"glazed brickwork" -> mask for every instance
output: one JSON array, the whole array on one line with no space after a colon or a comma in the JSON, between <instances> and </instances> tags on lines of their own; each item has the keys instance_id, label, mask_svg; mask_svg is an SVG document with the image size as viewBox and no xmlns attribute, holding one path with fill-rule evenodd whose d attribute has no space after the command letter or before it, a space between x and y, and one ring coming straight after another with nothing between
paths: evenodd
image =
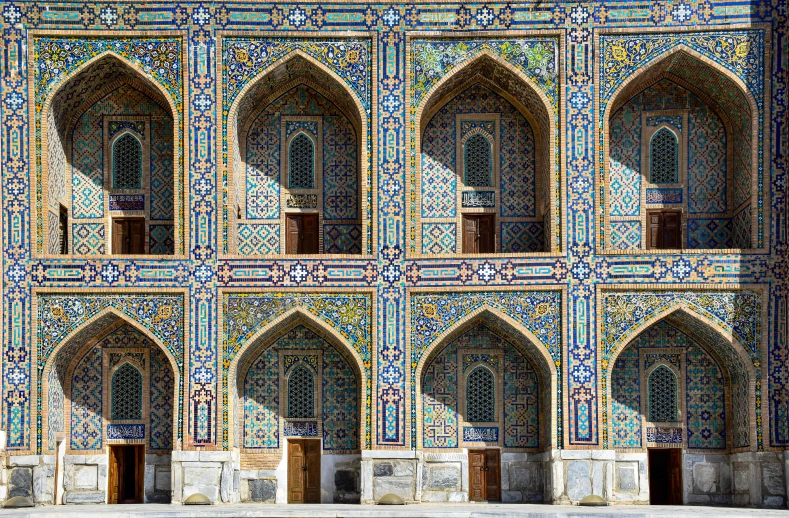
<instances>
[{"instance_id":1,"label":"glazed brickwork","mask_svg":"<svg viewBox=\"0 0 789 518\"><path fill-rule=\"evenodd\" d=\"M231 449L236 431L231 390L241 356L254 345L276 339L284 326L303 324L340 351L359 379L359 449L419 449L425 412L418 386L433 353L481 322L507 342L526 347L534 374L551 382L540 417L542 445L563 448L613 448L612 367L630 356L630 342L662 318L707 352L721 371L732 403L724 408L727 451L778 450L789 446L789 410L786 326L785 172L787 168L787 13L783 2L672 1L666 2L431 4L84 3L6 2L0 9L5 50L2 56L3 274L2 419L9 452L45 453L76 417L46 412L47 404L67 405L68 364L95 336L124 323L135 327L165 355L174 375L150 393L173 384L172 418L159 395L149 405L171 422L174 443L167 446L162 422L154 430L162 447ZM250 191L236 167L242 158L239 135L248 117L299 85L316 86L342 117L323 123L324 143L345 155L356 148L356 214L339 213L323 235L333 243L324 256L257 256L276 249L282 236L261 222L237 222L236 199ZM421 221L431 179L424 141L431 120L473 81L493 90L504 115L503 98L524 116L534 136L535 182L514 208L528 216L500 232L513 244L506 255L462 256L452 254L452 221ZM90 91L121 79L156 103L172 120L172 193L151 178L151 210L173 213L148 235L151 249L174 256L114 257L99 254L108 236L98 220L97 179L83 170L77 190L69 179L68 120L92 117ZM689 205L688 238L706 253L634 250L644 224L611 212L626 198L615 192L611 155L639 156L634 105L663 88L664 80L683 87L687 118L689 168L701 168L713 183L690 183L682 191L638 192L638 212L651 200ZM60 231L54 201L86 214L71 243L92 256L55 256ZM686 400L689 449L719 449L720 425L694 421L706 411ZM79 388L78 426L91 430L90 415L108 396L89 383ZM714 371L690 346L685 353L686 387L702 382L688 365ZM727 151L725 188L721 174L721 123ZM88 361L76 369L77 385L93 375ZM349 189L353 182L327 183L324 149L324 190ZM666 109L680 95L662 90L660 110ZM529 449L533 439L526 433L512 443ZM323 198L324 209L353 206Z\"/></svg>"}]
</instances>

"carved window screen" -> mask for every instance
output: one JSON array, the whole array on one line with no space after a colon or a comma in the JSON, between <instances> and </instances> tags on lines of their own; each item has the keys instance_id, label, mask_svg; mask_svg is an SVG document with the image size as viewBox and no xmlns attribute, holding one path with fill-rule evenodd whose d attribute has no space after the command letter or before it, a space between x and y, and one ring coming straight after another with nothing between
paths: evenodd
<instances>
[{"instance_id":1,"label":"carved window screen","mask_svg":"<svg viewBox=\"0 0 789 518\"><path fill-rule=\"evenodd\" d=\"M112 181L114 189L143 189L143 152L142 143L131 134L127 133L117 139L112 146Z\"/></svg>"},{"instance_id":2,"label":"carved window screen","mask_svg":"<svg viewBox=\"0 0 789 518\"><path fill-rule=\"evenodd\" d=\"M648 414L650 422L676 422L678 414L678 391L676 375L667 367L663 366L659 366L649 375L648 384L648 402L649 410Z\"/></svg>"},{"instance_id":3,"label":"carved window screen","mask_svg":"<svg viewBox=\"0 0 789 518\"><path fill-rule=\"evenodd\" d=\"M650 142L650 181L655 184L673 184L679 182L679 143L676 135L670 130L664 127L656 132L653 136Z\"/></svg>"},{"instance_id":4,"label":"carved window screen","mask_svg":"<svg viewBox=\"0 0 789 518\"><path fill-rule=\"evenodd\" d=\"M315 149L313 141L303 133L296 136L291 140L289 148L289 188L302 188L311 189L315 187L315 176L314 172L315 158Z\"/></svg>"},{"instance_id":5,"label":"carved window screen","mask_svg":"<svg viewBox=\"0 0 789 518\"><path fill-rule=\"evenodd\" d=\"M112 377L111 387L112 399L111 415L113 420L142 420L143 377L139 370L130 364L126 363L115 371Z\"/></svg>"},{"instance_id":6,"label":"carved window screen","mask_svg":"<svg viewBox=\"0 0 789 518\"><path fill-rule=\"evenodd\" d=\"M465 185L468 187L491 187L493 182L493 152L491 142L481 134L475 134L468 138L464 145L464 165Z\"/></svg>"},{"instance_id":7,"label":"carved window screen","mask_svg":"<svg viewBox=\"0 0 789 518\"><path fill-rule=\"evenodd\" d=\"M296 367L290 375L288 379L288 385L287 389L288 399L288 418L315 418L315 383L313 374L305 367Z\"/></svg>"},{"instance_id":8,"label":"carved window screen","mask_svg":"<svg viewBox=\"0 0 789 518\"><path fill-rule=\"evenodd\" d=\"M467 415L466 417L468 422L495 422L495 385L493 372L484 367L478 366L468 375L466 387L466 399Z\"/></svg>"}]
</instances>

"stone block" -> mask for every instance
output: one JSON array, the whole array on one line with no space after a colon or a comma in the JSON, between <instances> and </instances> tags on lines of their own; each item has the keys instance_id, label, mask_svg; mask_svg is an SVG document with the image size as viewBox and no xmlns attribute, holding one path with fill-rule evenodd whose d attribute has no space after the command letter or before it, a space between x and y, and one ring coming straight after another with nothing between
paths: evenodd
<instances>
[{"instance_id":1,"label":"stone block","mask_svg":"<svg viewBox=\"0 0 789 518\"><path fill-rule=\"evenodd\" d=\"M770 508L784 508L784 498L780 496L769 496L764 498L763 505Z\"/></svg>"},{"instance_id":2,"label":"stone block","mask_svg":"<svg viewBox=\"0 0 789 518\"><path fill-rule=\"evenodd\" d=\"M375 459L415 459L419 454L419 452L412 450L362 450L362 460Z\"/></svg>"},{"instance_id":3,"label":"stone block","mask_svg":"<svg viewBox=\"0 0 789 518\"><path fill-rule=\"evenodd\" d=\"M502 491L501 498L502 503L506 503L521 502L523 499L523 494L519 491L513 491Z\"/></svg>"},{"instance_id":4,"label":"stone block","mask_svg":"<svg viewBox=\"0 0 789 518\"><path fill-rule=\"evenodd\" d=\"M81 464L85 464L86 456L84 455L64 455L64 464L68 465L69 464L75 464L73 465Z\"/></svg>"},{"instance_id":5,"label":"stone block","mask_svg":"<svg viewBox=\"0 0 789 518\"><path fill-rule=\"evenodd\" d=\"M421 502L447 502L447 492L443 491L425 491L422 493Z\"/></svg>"},{"instance_id":6,"label":"stone block","mask_svg":"<svg viewBox=\"0 0 789 518\"><path fill-rule=\"evenodd\" d=\"M414 462L407 460L399 460L393 462L393 476L412 476L414 473Z\"/></svg>"},{"instance_id":7,"label":"stone block","mask_svg":"<svg viewBox=\"0 0 789 518\"><path fill-rule=\"evenodd\" d=\"M274 503L276 498L277 484L275 480L266 479L248 480L250 500L258 502L267 502Z\"/></svg>"},{"instance_id":8,"label":"stone block","mask_svg":"<svg viewBox=\"0 0 789 518\"><path fill-rule=\"evenodd\" d=\"M43 466L37 466L33 468L33 492L34 502L39 503L54 504L54 475L55 469L53 465L45 465Z\"/></svg>"},{"instance_id":9,"label":"stone block","mask_svg":"<svg viewBox=\"0 0 789 518\"><path fill-rule=\"evenodd\" d=\"M24 456L10 455L9 458L8 465L9 467L34 466L39 466L39 459L40 459L38 455L22 455Z\"/></svg>"},{"instance_id":10,"label":"stone block","mask_svg":"<svg viewBox=\"0 0 789 518\"><path fill-rule=\"evenodd\" d=\"M733 464L734 474L733 480L734 482L734 493L744 494L749 492L751 476L750 467L748 464L738 462Z\"/></svg>"},{"instance_id":11,"label":"stone block","mask_svg":"<svg viewBox=\"0 0 789 518\"><path fill-rule=\"evenodd\" d=\"M196 462L200 460L200 452L196 451L177 451L172 451L172 461L183 462Z\"/></svg>"},{"instance_id":12,"label":"stone block","mask_svg":"<svg viewBox=\"0 0 789 518\"><path fill-rule=\"evenodd\" d=\"M567 495L572 501L576 502L592 493L591 476L591 463L588 461L575 460L568 463L566 479L566 491Z\"/></svg>"},{"instance_id":13,"label":"stone block","mask_svg":"<svg viewBox=\"0 0 789 518\"><path fill-rule=\"evenodd\" d=\"M407 501L414 501L414 479L410 477L378 477L374 479L374 499L377 500L387 494L391 493L396 495Z\"/></svg>"},{"instance_id":14,"label":"stone block","mask_svg":"<svg viewBox=\"0 0 789 518\"><path fill-rule=\"evenodd\" d=\"M534 492L542 490L542 468L541 463L524 461L522 462L513 462L509 464L508 475L508 489L514 491L523 491Z\"/></svg>"},{"instance_id":15,"label":"stone block","mask_svg":"<svg viewBox=\"0 0 789 518\"><path fill-rule=\"evenodd\" d=\"M560 452L561 458L565 460L586 459L591 459L592 450L561 450Z\"/></svg>"},{"instance_id":16,"label":"stone block","mask_svg":"<svg viewBox=\"0 0 789 518\"><path fill-rule=\"evenodd\" d=\"M171 472L169 468L167 469L156 469L155 474L155 480L154 489L157 491L171 491Z\"/></svg>"},{"instance_id":17,"label":"stone block","mask_svg":"<svg viewBox=\"0 0 789 518\"><path fill-rule=\"evenodd\" d=\"M9 498L17 496L21 496L33 499L33 470L29 467L17 467L12 469L9 478L9 489L8 494Z\"/></svg>"},{"instance_id":18,"label":"stone block","mask_svg":"<svg viewBox=\"0 0 789 518\"><path fill-rule=\"evenodd\" d=\"M105 491L67 491L64 495L64 503L69 504L101 504L105 502Z\"/></svg>"},{"instance_id":19,"label":"stone block","mask_svg":"<svg viewBox=\"0 0 789 518\"><path fill-rule=\"evenodd\" d=\"M232 465L230 461L222 463L220 482L220 495L223 502L229 502L233 488L233 474Z\"/></svg>"},{"instance_id":20,"label":"stone block","mask_svg":"<svg viewBox=\"0 0 789 518\"><path fill-rule=\"evenodd\" d=\"M445 465L429 466L429 476L428 489L433 490L456 490L460 489L461 480L459 467L455 465Z\"/></svg>"},{"instance_id":21,"label":"stone block","mask_svg":"<svg viewBox=\"0 0 789 518\"><path fill-rule=\"evenodd\" d=\"M171 455L163 454L146 454L146 465L171 465Z\"/></svg>"},{"instance_id":22,"label":"stone block","mask_svg":"<svg viewBox=\"0 0 789 518\"><path fill-rule=\"evenodd\" d=\"M199 460L202 462L231 462L231 452L227 451L199 451Z\"/></svg>"},{"instance_id":23,"label":"stone block","mask_svg":"<svg viewBox=\"0 0 789 518\"><path fill-rule=\"evenodd\" d=\"M591 450L591 458L594 460L615 460L616 456L616 450Z\"/></svg>"},{"instance_id":24,"label":"stone block","mask_svg":"<svg viewBox=\"0 0 789 518\"><path fill-rule=\"evenodd\" d=\"M712 501L709 495L688 494L685 496L687 504L708 504Z\"/></svg>"},{"instance_id":25,"label":"stone block","mask_svg":"<svg viewBox=\"0 0 789 518\"><path fill-rule=\"evenodd\" d=\"M255 479L259 478L258 475L258 470L241 470L239 473L240 478L243 479Z\"/></svg>"},{"instance_id":26,"label":"stone block","mask_svg":"<svg viewBox=\"0 0 789 518\"><path fill-rule=\"evenodd\" d=\"M449 502L468 502L468 492L447 492L448 497L447 500Z\"/></svg>"},{"instance_id":27,"label":"stone block","mask_svg":"<svg viewBox=\"0 0 789 518\"><path fill-rule=\"evenodd\" d=\"M697 463L693 465L694 493L699 494L717 493L719 488L719 472L717 464L703 463Z\"/></svg>"},{"instance_id":28,"label":"stone block","mask_svg":"<svg viewBox=\"0 0 789 518\"><path fill-rule=\"evenodd\" d=\"M43 464L48 465L55 465L57 461L57 456L55 455L42 455L41 458Z\"/></svg>"},{"instance_id":29,"label":"stone block","mask_svg":"<svg viewBox=\"0 0 789 518\"><path fill-rule=\"evenodd\" d=\"M782 496L786 494L783 466L778 463L763 463L762 469L763 495Z\"/></svg>"},{"instance_id":30,"label":"stone block","mask_svg":"<svg viewBox=\"0 0 789 518\"><path fill-rule=\"evenodd\" d=\"M359 492L357 472L353 470L336 470L334 476L334 484L335 492Z\"/></svg>"},{"instance_id":31,"label":"stone block","mask_svg":"<svg viewBox=\"0 0 789 518\"><path fill-rule=\"evenodd\" d=\"M153 492L155 485L155 467L151 465L146 465L145 468L144 485L144 489L145 493Z\"/></svg>"},{"instance_id":32,"label":"stone block","mask_svg":"<svg viewBox=\"0 0 789 518\"><path fill-rule=\"evenodd\" d=\"M74 481L73 485L76 489L83 490L98 490L98 466L94 465L80 465L75 468L74 473Z\"/></svg>"},{"instance_id":33,"label":"stone block","mask_svg":"<svg viewBox=\"0 0 789 518\"><path fill-rule=\"evenodd\" d=\"M373 468L373 473L374 477L381 477L392 476L394 473L394 468L392 462L375 462Z\"/></svg>"},{"instance_id":34,"label":"stone block","mask_svg":"<svg viewBox=\"0 0 789 518\"><path fill-rule=\"evenodd\" d=\"M100 454L101 455L89 455L85 456L85 464L90 464L97 465L108 464L109 460L108 455L104 455Z\"/></svg>"},{"instance_id":35,"label":"stone block","mask_svg":"<svg viewBox=\"0 0 789 518\"><path fill-rule=\"evenodd\" d=\"M217 467L198 467L184 466L184 486L214 486L219 487L221 472L221 468Z\"/></svg>"},{"instance_id":36,"label":"stone block","mask_svg":"<svg viewBox=\"0 0 789 518\"><path fill-rule=\"evenodd\" d=\"M617 470L617 489L622 491L633 492L637 492L639 489L637 480L637 466L630 463L625 464L623 463L618 463Z\"/></svg>"}]
</instances>

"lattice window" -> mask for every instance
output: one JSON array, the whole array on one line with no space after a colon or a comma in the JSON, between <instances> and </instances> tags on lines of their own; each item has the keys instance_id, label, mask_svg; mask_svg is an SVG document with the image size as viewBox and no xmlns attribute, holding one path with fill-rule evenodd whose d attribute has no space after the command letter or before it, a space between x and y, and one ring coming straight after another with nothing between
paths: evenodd
<instances>
[{"instance_id":1,"label":"lattice window","mask_svg":"<svg viewBox=\"0 0 789 518\"><path fill-rule=\"evenodd\" d=\"M479 366L468 375L466 388L467 418L467 422L491 422L495 421L495 402L494 375L489 369Z\"/></svg>"},{"instance_id":2,"label":"lattice window","mask_svg":"<svg viewBox=\"0 0 789 518\"><path fill-rule=\"evenodd\" d=\"M492 187L493 179L492 171L493 167L492 148L491 142L484 136L480 134L475 134L468 138L464 145L464 153L465 185L471 187Z\"/></svg>"},{"instance_id":3,"label":"lattice window","mask_svg":"<svg viewBox=\"0 0 789 518\"><path fill-rule=\"evenodd\" d=\"M675 183L679 183L679 146L677 136L670 130L664 127L655 133L652 138L650 144L650 178L651 182L656 184Z\"/></svg>"},{"instance_id":4,"label":"lattice window","mask_svg":"<svg viewBox=\"0 0 789 518\"><path fill-rule=\"evenodd\" d=\"M113 188L118 189L142 189L143 185L143 172L142 168L143 160L142 156L143 152L141 142L130 133L126 133L117 139L112 146L112 159L113 169L112 173L113 181Z\"/></svg>"},{"instance_id":5,"label":"lattice window","mask_svg":"<svg viewBox=\"0 0 789 518\"><path fill-rule=\"evenodd\" d=\"M315 387L314 378L311 372L305 367L296 367L290 375L288 381L288 418L315 418L314 402L315 398Z\"/></svg>"},{"instance_id":6,"label":"lattice window","mask_svg":"<svg viewBox=\"0 0 789 518\"><path fill-rule=\"evenodd\" d=\"M290 141L289 156L289 188L314 188L315 183L314 172L314 158L315 152L313 140L301 132Z\"/></svg>"},{"instance_id":7,"label":"lattice window","mask_svg":"<svg viewBox=\"0 0 789 518\"><path fill-rule=\"evenodd\" d=\"M666 366L660 366L653 370L648 379L648 399L649 411L648 413L650 422L677 422L678 409L677 379L673 372Z\"/></svg>"},{"instance_id":8,"label":"lattice window","mask_svg":"<svg viewBox=\"0 0 789 518\"><path fill-rule=\"evenodd\" d=\"M112 406L111 411L112 419L123 420L138 420L142 419L142 408L143 384L142 375L138 369L128 363L126 363L116 370L112 377L111 389L112 397Z\"/></svg>"}]
</instances>

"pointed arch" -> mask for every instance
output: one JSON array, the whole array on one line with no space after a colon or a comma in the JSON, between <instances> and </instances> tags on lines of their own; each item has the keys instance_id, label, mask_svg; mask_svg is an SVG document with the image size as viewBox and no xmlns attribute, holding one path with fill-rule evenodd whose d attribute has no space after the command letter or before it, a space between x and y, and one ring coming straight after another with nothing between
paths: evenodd
<instances>
[{"instance_id":1,"label":"pointed arch","mask_svg":"<svg viewBox=\"0 0 789 518\"><path fill-rule=\"evenodd\" d=\"M756 398L756 383L760 376L749 354L739 340L722 328L720 324L703 315L692 306L684 301L672 304L635 326L618 338L614 347L608 353L607 365L602 361L597 373L604 381L601 388L603 400L599 412L599 422L605 423L608 442L613 433L612 410L612 391L611 380L617 359L635 339L652 326L663 320L687 335L717 362L723 373L729 387L733 387L738 375L736 371L740 368L748 379L738 381L747 384L747 401L735 401L731 397L731 406L741 405L749 410L749 423L757 423ZM727 449L744 451L731 439L736 431L730 423L730 412L727 412ZM756 426L750 426L747 432L749 443L745 450L757 448ZM688 320L705 331L705 336L701 336L687 325Z\"/></svg>"},{"instance_id":2,"label":"pointed arch","mask_svg":"<svg viewBox=\"0 0 789 518\"><path fill-rule=\"evenodd\" d=\"M96 55L60 78L47 94L38 113L38 108L31 105L31 119L40 121L40 144L36 137L35 125L31 125L31 147L40 155L41 175L33 175L33 192L40 190L41 194L37 196L37 213L40 221L47 221L50 203L50 183L51 179L50 160L52 153L57 153L65 168L65 181L71 181L72 170L71 143L66 136L68 131L89 107L121 86L128 85L148 97L171 116L173 124L172 146L173 150L172 170L173 180L173 228L175 240L175 254L180 254L183 247L183 228L189 221L179 217L188 187L188 182L180 182L184 185L182 193L177 187L182 174L181 151L182 116L173 97L162 84L132 61L113 51L108 50ZM45 223L42 227L31 225L32 240L44 256L49 254L50 230ZM108 81L95 91L90 91L89 86L83 86L81 90L69 92L69 88L80 89L80 78L93 70L105 66L110 70L97 79L93 78L94 82ZM57 138L58 142L51 142L50 136ZM66 100L58 99L65 94ZM72 207L69 199L67 206ZM53 146L59 147L59 153Z\"/></svg>"},{"instance_id":3,"label":"pointed arch","mask_svg":"<svg viewBox=\"0 0 789 518\"><path fill-rule=\"evenodd\" d=\"M243 344L235 353L227 368L223 372L223 395L229 402L226 415L218 416L217 426L219 430L226 430L230 448L239 447L237 443L236 414L240 396L238 389L245 373L242 369L245 362L256 357L296 327L303 326L316 334L337 350L349 364L358 381L359 421L359 444L362 445L368 424L368 403L372 405L372 401L368 401L364 394L372 382L366 372L364 363L351 345L334 327L322 321L302 307L295 307L260 328L250 337ZM372 406L370 412L374 412Z\"/></svg>"},{"instance_id":4,"label":"pointed arch","mask_svg":"<svg viewBox=\"0 0 789 518\"><path fill-rule=\"evenodd\" d=\"M427 91L420 100L412 119L413 134L412 138L414 155L416 159L416 177L413 182L416 193L422 193L425 167L423 163L423 137L428 124L439 111L456 97L475 84L479 84L495 93L511 104L525 118L533 133L535 142L534 164L535 176L535 188L539 190L542 183L547 194L545 205L535 205L535 215L542 218L545 235L545 252L554 252L561 247L559 231L561 196L555 194L560 189L557 177L559 166L557 154L560 139L557 119L554 115L555 108L543 90L527 75L509 62L488 50L483 50L463 62L455 64L447 74ZM422 196L417 194L415 220L408 219L407 224L414 239L417 255L423 255L422 216ZM462 175L462 171L456 171L456 175ZM455 226L462 224L456 221Z\"/></svg>"},{"instance_id":5,"label":"pointed arch","mask_svg":"<svg viewBox=\"0 0 789 518\"><path fill-rule=\"evenodd\" d=\"M108 373L110 377L109 383L110 389L110 418L114 420L135 419L143 419L143 375L137 366L132 362L127 360L122 362ZM125 383L132 385L128 387L116 386L116 383ZM132 414L125 413L130 411Z\"/></svg>"},{"instance_id":6,"label":"pointed arch","mask_svg":"<svg viewBox=\"0 0 789 518\"><path fill-rule=\"evenodd\" d=\"M175 358L161 340L145 326L133 318L112 307L108 307L73 328L50 352L38 378L38 370L34 370L34 385L41 396L43 409L49 408L50 387L44 389L41 382L50 378L50 373L55 370L54 374L59 380L64 391L69 384L70 374L77 362L88 349L105 338L124 325L128 325L143 335L158 347L168 360L174 376L172 400L173 404L172 445L177 444L179 430L178 425L179 414L184 410L180 407L179 393L184 383L184 377ZM42 424L37 440L37 448L49 449L43 445L43 437L49 436L49 416L47 411L37 416ZM67 361L57 362L61 354L64 354ZM40 351L34 346L35 356L37 359ZM66 394L67 398L71 398L70 394Z\"/></svg>"},{"instance_id":7,"label":"pointed arch","mask_svg":"<svg viewBox=\"0 0 789 518\"><path fill-rule=\"evenodd\" d=\"M557 426L557 412L556 408L558 375L557 366L544 344L528 329L500 310L485 304L456 322L434 339L418 360L414 376L410 381L415 390L410 392L411 402L411 409L416 408L417 419L421 419L422 407L421 400L422 396L424 371L441 352L458 338L478 325L482 324L497 332L513 346L517 351L534 364L538 371L541 388L547 397L541 399L550 405L550 421L547 426L543 425L547 433L547 439L541 448L552 449L561 446L556 444ZM417 425L417 449L421 449L423 444L422 427Z\"/></svg>"},{"instance_id":8,"label":"pointed arch","mask_svg":"<svg viewBox=\"0 0 789 518\"><path fill-rule=\"evenodd\" d=\"M296 87L304 85L321 95L334 105L347 117L357 134L357 190L359 219L362 230L361 247L363 255L371 247L369 241L374 238L363 230L371 224L368 211L363 209L369 199L375 207L375 198L369 195L376 178L370 181L368 177L373 164L371 163L372 151L367 144L370 131L368 114L363 102L346 81L328 66L300 49L296 49L278 59L247 81L246 85L234 96L224 123L228 154L224 166L226 182L223 205L227 208L227 221L217 220L219 238L230 254L238 253L234 233L227 232L225 227L234 229L238 223L238 215L235 209L244 198L239 191L239 183L245 176L243 150L245 145L242 138L257 117L269 104ZM221 133L218 137L220 147L224 146ZM311 79L310 74L317 75L319 80ZM220 106L222 102L221 97L224 93L220 91ZM290 72L292 66L297 72ZM284 227L284 218L280 225Z\"/></svg>"},{"instance_id":9,"label":"pointed arch","mask_svg":"<svg viewBox=\"0 0 789 518\"><path fill-rule=\"evenodd\" d=\"M759 206L763 203L765 214L769 211L769 189L761 193L757 191L755 178L764 174L760 169L758 137L760 113L759 106L753 94L741 78L712 59L684 44L680 44L659 54L637 69L612 92L604 98L600 98L603 109L601 140L600 144L603 150L603 185L610 186L611 162L611 121L618 111L632 99L661 80L666 79L687 90L705 102L722 123L727 137L726 165L728 181L732 179L733 162L737 159L735 149L739 146L732 141L736 139L745 139L751 156L742 158L751 174L748 182L750 195L747 199L750 207L749 229L750 243L737 248L756 248L759 231L769 232L768 225L757 231ZM603 210L599 232L600 242L604 248L611 248L611 195L607 187L603 195L603 204L599 204L597 210ZM733 221L744 210L748 210L746 202L730 203L733 197L728 195L726 215ZM710 81L730 85L720 84L714 89L705 88L701 71L708 72ZM642 207L640 218L643 234L646 223L646 214ZM723 92L732 89L742 98L735 100ZM745 128L740 119L746 119ZM643 174L644 164L640 165Z\"/></svg>"}]
</instances>

